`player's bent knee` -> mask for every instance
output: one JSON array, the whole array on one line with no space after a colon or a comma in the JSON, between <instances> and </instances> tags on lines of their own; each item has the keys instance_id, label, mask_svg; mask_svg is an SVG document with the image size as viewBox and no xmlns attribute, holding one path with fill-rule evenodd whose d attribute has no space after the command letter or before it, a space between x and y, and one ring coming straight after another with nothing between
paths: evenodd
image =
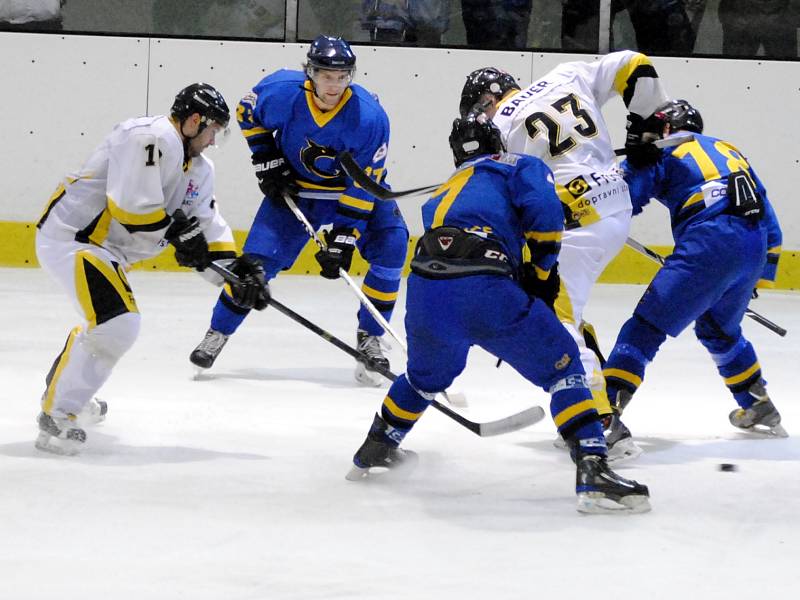
<instances>
[{"instance_id":1,"label":"player's bent knee","mask_svg":"<svg viewBox=\"0 0 800 600\"><path fill-rule=\"evenodd\" d=\"M140 329L141 318L139 313L123 313L93 328L84 334L83 341L93 354L116 361L132 347L138 336Z\"/></svg>"}]
</instances>

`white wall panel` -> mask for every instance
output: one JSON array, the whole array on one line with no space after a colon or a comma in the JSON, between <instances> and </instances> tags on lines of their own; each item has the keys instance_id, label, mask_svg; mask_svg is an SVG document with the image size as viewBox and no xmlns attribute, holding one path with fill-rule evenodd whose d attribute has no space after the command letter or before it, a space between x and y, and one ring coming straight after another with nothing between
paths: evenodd
<instances>
[{"instance_id":1,"label":"white wall panel","mask_svg":"<svg viewBox=\"0 0 800 600\"><path fill-rule=\"evenodd\" d=\"M5 102L0 117L6 138L0 152L4 173L0 203L0 220L34 220L59 177L68 169L76 167L118 120L145 113L166 113L178 89L200 79L219 87L233 110L242 94L266 74L281 67L300 68L307 45L254 42L220 42L201 40L113 38L0 33L0 78ZM653 59L670 94L689 99L702 111L709 134L729 139L749 157L766 184L784 226L786 248L800 248L800 208L792 196L800 167L800 121L794 117L800 101L800 62L665 58ZM592 60L592 55L581 55L355 46L358 62L357 82L379 95L392 123L392 141L389 158L389 181L397 190L442 181L453 170L447 139L465 76L470 70L487 65L501 66L526 83L566 60ZM260 200L245 143L234 123L228 144L209 153L217 165L219 201L234 228L247 228ZM634 222L634 234L651 243L670 243L666 211L655 206ZM623 144L625 109L621 102L611 101L603 111L617 146ZM420 232L419 199L403 199L400 205L414 233Z\"/></svg>"},{"instance_id":2,"label":"white wall panel","mask_svg":"<svg viewBox=\"0 0 800 600\"><path fill-rule=\"evenodd\" d=\"M0 86L2 101L0 114L2 182L0 186L0 220L32 221L37 218L59 181L68 170L76 169L116 122L132 116L144 114L146 106L148 39L50 35L42 34L0 33Z\"/></svg>"}]
</instances>

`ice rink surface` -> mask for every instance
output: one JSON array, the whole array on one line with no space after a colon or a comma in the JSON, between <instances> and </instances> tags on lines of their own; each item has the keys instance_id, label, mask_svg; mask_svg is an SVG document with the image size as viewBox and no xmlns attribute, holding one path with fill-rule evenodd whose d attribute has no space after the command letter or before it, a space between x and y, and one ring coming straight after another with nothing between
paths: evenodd
<instances>
[{"instance_id":1,"label":"ice rink surface","mask_svg":"<svg viewBox=\"0 0 800 600\"><path fill-rule=\"evenodd\" d=\"M206 330L217 291L192 273L133 272L130 277L143 318L142 335L98 396L110 404L108 421L93 429L80 457L56 457L33 448L43 379L77 317L59 289L39 269L0 269L0 366L3 408L0 419L0 596L3 600L76 599L152 600L429 599L634 599L796 597L800 579L800 407L796 386L800 352L800 294L768 291L750 306L790 331L784 339L746 318L745 333L754 344L789 439L762 439L733 430L726 416L735 406L707 354L689 331L665 343L624 419L647 453L618 471L649 485L653 512L634 516L584 516L575 511L574 468L567 454L552 447L555 429L550 418L524 431L482 439L431 409L403 444L421 455L418 468L405 480L382 478L352 484L343 478L386 390L357 387L352 377L353 362L347 355L274 310L251 315L203 381L193 381L188 355ZM548 399L506 365L496 370L493 358L477 349L453 389L465 393L471 406L463 413L473 420L494 420ZM354 343L356 301L343 282L284 275L271 286L277 299L349 343ZM602 285L596 288L585 316L595 324L606 353L644 288ZM403 358L397 346L391 352L393 371L403 371ZM393 324L402 332L402 297ZM719 463L737 464L736 472L718 471Z\"/></svg>"}]
</instances>

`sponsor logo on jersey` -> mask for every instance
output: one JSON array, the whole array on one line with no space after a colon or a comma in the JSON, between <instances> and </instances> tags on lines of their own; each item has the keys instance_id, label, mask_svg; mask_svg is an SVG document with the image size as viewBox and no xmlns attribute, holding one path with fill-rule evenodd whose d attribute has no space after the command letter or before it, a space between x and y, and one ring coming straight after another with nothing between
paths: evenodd
<instances>
[{"instance_id":1,"label":"sponsor logo on jersey","mask_svg":"<svg viewBox=\"0 0 800 600\"><path fill-rule=\"evenodd\" d=\"M194 181L190 179L187 186L184 199L182 203L183 206L189 206L198 198L199 194L199 187L197 187Z\"/></svg>"},{"instance_id":2,"label":"sponsor logo on jersey","mask_svg":"<svg viewBox=\"0 0 800 600\"><path fill-rule=\"evenodd\" d=\"M575 198L578 198L592 188L583 176L579 176L566 183L565 187L570 194Z\"/></svg>"},{"instance_id":3,"label":"sponsor logo on jersey","mask_svg":"<svg viewBox=\"0 0 800 600\"><path fill-rule=\"evenodd\" d=\"M571 360L568 354L565 353L554 365L557 370L562 370L570 364ZM567 386L570 387L572 386Z\"/></svg>"},{"instance_id":4,"label":"sponsor logo on jersey","mask_svg":"<svg viewBox=\"0 0 800 600\"><path fill-rule=\"evenodd\" d=\"M387 156L388 152L388 148L386 142L379 147L375 153L372 158L373 163L377 162L383 159Z\"/></svg>"}]
</instances>

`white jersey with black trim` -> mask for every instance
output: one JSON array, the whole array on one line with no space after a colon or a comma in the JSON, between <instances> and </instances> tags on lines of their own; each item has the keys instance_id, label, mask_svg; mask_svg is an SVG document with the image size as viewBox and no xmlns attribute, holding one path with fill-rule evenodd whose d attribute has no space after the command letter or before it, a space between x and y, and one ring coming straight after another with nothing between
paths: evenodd
<instances>
[{"instance_id":1,"label":"white jersey with black trim","mask_svg":"<svg viewBox=\"0 0 800 600\"><path fill-rule=\"evenodd\" d=\"M39 222L41 233L51 238L91 243L106 248L127 265L158 255L167 245L163 235L170 223L172 213L180 207L188 217L196 216L201 223L211 251L236 251L231 230L218 211L214 197L214 164L202 155L185 162L182 139L167 116L131 118L118 124L94 151L79 171L68 175L56 190Z\"/></svg>"},{"instance_id":2,"label":"white jersey with black trim","mask_svg":"<svg viewBox=\"0 0 800 600\"><path fill-rule=\"evenodd\" d=\"M600 108L613 96L620 96L630 112L646 117L668 99L649 57L629 50L609 54L594 62L571 62L560 65L526 88L504 98L498 105L493 121L499 128L509 151L535 156L545 161L554 173L559 198L572 211L568 218L584 226L619 211L632 209L627 187L618 168L609 133Z\"/></svg>"}]
</instances>

